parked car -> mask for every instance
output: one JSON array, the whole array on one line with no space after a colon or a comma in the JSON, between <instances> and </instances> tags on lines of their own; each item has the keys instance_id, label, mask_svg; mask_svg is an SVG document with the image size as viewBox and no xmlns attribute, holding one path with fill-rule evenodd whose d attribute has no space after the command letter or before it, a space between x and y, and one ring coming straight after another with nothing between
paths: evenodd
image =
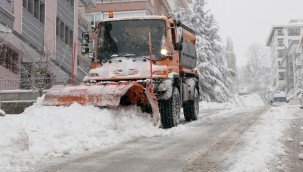
<instances>
[{"instance_id":1,"label":"parked car","mask_svg":"<svg viewBox=\"0 0 303 172\"><path fill-rule=\"evenodd\" d=\"M279 106L289 102L289 100L288 100L285 92L283 91L276 91L273 96L272 101L271 99L271 104L274 106Z\"/></svg>"}]
</instances>

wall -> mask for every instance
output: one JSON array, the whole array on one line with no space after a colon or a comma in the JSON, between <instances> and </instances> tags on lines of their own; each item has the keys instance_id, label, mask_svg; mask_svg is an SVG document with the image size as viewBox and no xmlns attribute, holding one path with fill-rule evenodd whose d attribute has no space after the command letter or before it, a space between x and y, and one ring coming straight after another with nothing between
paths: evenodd
<instances>
[{"instance_id":1,"label":"wall","mask_svg":"<svg viewBox=\"0 0 303 172\"><path fill-rule=\"evenodd\" d=\"M0 97L1 109L5 111L7 115L8 114L18 114L22 113L25 109L26 108L32 105L37 99L40 95L39 91L28 90L24 91L18 90L20 91L10 91L0 92ZM45 94L46 92L47 91L43 91L42 94Z\"/></svg>"}]
</instances>

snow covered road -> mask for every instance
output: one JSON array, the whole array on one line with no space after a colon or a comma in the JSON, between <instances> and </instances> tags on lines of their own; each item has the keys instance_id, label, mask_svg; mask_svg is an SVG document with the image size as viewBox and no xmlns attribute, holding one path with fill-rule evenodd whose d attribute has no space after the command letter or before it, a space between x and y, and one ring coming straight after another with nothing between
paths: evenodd
<instances>
[{"instance_id":1,"label":"snow covered road","mask_svg":"<svg viewBox=\"0 0 303 172\"><path fill-rule=\"evenodd\" d=\"M300 109L295 106L287 105L280 107L259 108L235 108L228 110L212 110L207 112L202 112L198 121L184 124L187 129L171 135L138 139L130 142L121 144L111 148L102 150L98 152L66 161L49 165L48 167L38 168L38 171L123 171L129 172L134 171L203 171L246 171L250 172L269 171L289 171L291 165L293 171L302 171L302 165L293 163L284 160L288 158L287 150L284 144L290 140L287 134L292 128L293 120L301 118ZM299 154L299 149L293 152ZM296 157L299 155L291 155ZM299 144L298 142L293 144Z\"/></svg>"},{"instance_id":2,"label":"snow covered road","mask_svg":"<svg viewBox=\"0 0 303 172\"><path fill-rule=\"evenodd\" d=\"M38 167L38 171L123 171L127 172L136 171L202 171L215 170L223 160L227 159L230 151L232 150L240 143L239 140L245 131L252 126L265 109L264 108L250 109L240 108L236 110L235 109L218 112L213 111L208 114L201 115L199 121L185 124L188 129L172 135L147 138L143 138L126 143L88 155L76 158L72 160L42 168Z\"/></svg>"},{"instance_id":3,"label":"snow covered road","mask_svg":"<svg viewBox=\"0 0 303 172\"><path fill-rule=\"evenodd\" d=\"M256 103L248 103L250 107L238 107L227 104L205 103L200 103L201 109L198 121L188 123L183 120L182 124L177 127L166 130L153 126L151 120L135 108L116 110L100 109L93 107L81 107L75 104L70 107L41 107L39 103L27 109L23 114L16 116L7 116L0 118L0 171L252 171L285 171L302 169L302 164L298 159L301 149L300 143L302 134L302 111L296 106L288 105L265 108Z\"/></svg>"}]
</instances>

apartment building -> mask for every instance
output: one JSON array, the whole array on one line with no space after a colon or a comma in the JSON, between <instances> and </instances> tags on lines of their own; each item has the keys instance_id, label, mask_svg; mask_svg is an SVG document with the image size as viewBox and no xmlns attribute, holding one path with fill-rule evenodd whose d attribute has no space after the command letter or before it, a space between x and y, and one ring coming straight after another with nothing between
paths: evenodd
<instances>
[{"instance_id":1,"label":"apartment building","mask_svg":"<svg viewBox=\"0 0 303 172\"><path fill-rule=\"evenodd\" d=\"M297 75L298 87L301 83L301 87L303 87L303 72L302 68L303 64L303 35L299 42L299 52L300 56L299 60L301 63L301 67L297 72L298 74Z\"/></svg>"},{"instance_id":2,"label":"apartment building","mask_svg":"<svg viewBox=\"0 0 303 172\"><path fill-rule=\"evenodd\" d=\"M294 82L294 61L292 56L288 56L286 52L290 53L291 47L289 46L297 46L290 43L294 40L300 40L303 34L303 22L300 20L292 20L286 25L278 25L272 26L268 37L266 41L266 45L270 47L271 60L272 76L272 84L273 88L277 91L289 91L287 85L289 86ZM285 59L282 64L282 61L285 53ZM291 70L287 70L286 65L288 66ZM287 82L287 78L289 79Z\"/></svg>"},{"instance_id":3,"label":"apartment building","mask_svg":"<svg viewBox=\"0 0 303 172\"><path fill-rule=\"evenodd\" d=\"M84 14L79 13L79 7L95 7L95 0L28 0L12 1L6 0L0 2L0 40L3 44L1 48L5 47L5 53L0 54L0 71L7 70L5 74L0 74L0 79L7 79L22 80L21 84L16 87L23 88L29 88L33 86L38 78L41 80L41 78L45 79L49 86L55 83L64 83L68 81L71 76L72 68L77 75L77 79L80 80L85 76L90 66L81 55L79 46L82 32L89 30L90 26L89 22L85 19ZM79 63L78 68L73 67L72 64ZM73 63L73 59L74 53L76 58L75 63ZM6 77L12 75L15 77ZM7 89L13 89L11 86Z\"/></svg>"},{"instance_id":4,"label":"apartment building","mask_svg":"<svg viewBox=\"0 0 303 172\"><path fill-rule=\"evenodd\" d=\"M281 62L281 66L285 67L286 72L285 77L286 75L286 91L289 92L293 93L295 91L300 71L302 67L302 63L300 59L299 46L299 40L292 40L288 46L284 51L284 54Z\"/></svg>"},{"instance_id":5,"label":"apartment building","mask_svg":"<svg viewBox=\"0 0 303 172\"><path fill-rule=\"evenodd\" d=\"M133 16L159 15L164 15L169 16L172 9L177 4L175 0L96 0L96 7L90 8L86 8L85 11L87 20L89 20L94 27L99 21L103 19L107 19L110 11L113 12L115 18ZM190 0L180 0L178 1L178 5L180 5L184 8L189 8L188 3L192 3L192 1Z\"/></svg>"}]
</instances>

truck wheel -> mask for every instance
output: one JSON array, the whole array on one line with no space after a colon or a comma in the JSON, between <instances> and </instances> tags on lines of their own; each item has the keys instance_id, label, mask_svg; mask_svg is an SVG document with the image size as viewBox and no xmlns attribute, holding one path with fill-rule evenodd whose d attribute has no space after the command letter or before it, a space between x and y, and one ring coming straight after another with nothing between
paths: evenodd
<instances>
[{"instance_id":1,"label":"truck wheel","mask_svg":"<svg viewBox=\"0 0 303 172\"><path fill-rule=\"evenodd\" d=\"M184 115L186 121L197 120L197 118L199 111L199 95L197 89L195 89L194 98L194 100L186 101L188 102L184 103L183 107Z\"/></svg>"},{"instance_id":2,"label":"truck wheel","mask_svg":"<svg viewBox=\"0 0 303 172\"><path fill-rule=\"evenodd\" d=\"M159 103L159 108L161 116L161 121L163 128L171 128L178 125L180 121L180 101L180 97L179 90L175 87L174 89L173 87L173 92L172 97L168 100L160 100Z\"/></svg>"}]
</instances>

